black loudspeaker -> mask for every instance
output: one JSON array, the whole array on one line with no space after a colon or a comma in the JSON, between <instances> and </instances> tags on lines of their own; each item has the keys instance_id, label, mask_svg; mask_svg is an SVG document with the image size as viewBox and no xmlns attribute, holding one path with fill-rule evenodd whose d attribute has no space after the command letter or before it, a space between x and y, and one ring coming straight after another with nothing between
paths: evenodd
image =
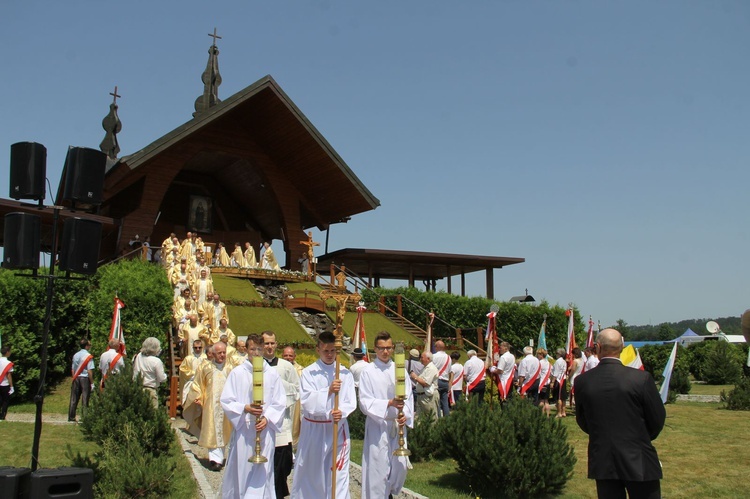
<instances>
[{"instance_id":1,"label":"black loudspeaker","mask_svg":"<svg viewBox=\"0 0 750 499\"><path fill-rule=\"evenodd\" d=\"M101 223L96 221L78 218L69 218L64 222L62 245L60 256L60 269L81 274L94 274L97 269L102 227Z\"/></svg>"},{"instance_id":2,"label":"black loudspeaker","mask_svg":"<svg viewBox=\"0 0 750 499\"><path fill-rule=\"evenodd\" d=\"M4 466L0 468L0 491L2 491L2 496L11 499L20 499L28 497L30 476L31 472L30 468L16 468Z\"/></svg>"},{"instance_id":3,"label":"black loudspeaker","mask_svg":"<svg viewBox=\"0 0 750 499\"><path fill-rule=\"evenodd\" d=\"M40 216L19 212L5 214L4 221L4 242L3 267L10 269L39 269L40 238L41 222Z\"/></svg>"},{"instance_id":4,"label":"black loudspeaker","mask_svg":"<svg viewBox=\"0 0 750 499\"><path fill-rule=\"evenodd\" d=\"M30 480L29 497L34 499L63 498L89 499L93 498L93 470L86 468L63 467L55 469L41 469L31 473Z\"/></svg>"},{"instance_id":5,"label":"black loudspeaker","mask_svg":"<svg viewBox=\"0 0 750 499\"><path fill-rule=\"evenodd\" d=\"M65 184L63 196L64 200L76 201L87 204L98 205L102 203L102 195L107 156L103 152L89 148L71 147L68 151L65 162Z\"/></svg>"},{"instance_id":6,"label":"black loudspeaker","mask_svg":"<svg viewBox=\"0 0 750 499\"><path fill-rule=\"evenodd\" d=\"M47 152L45 147L39 143L29 142L20 142L11 145L10 178L10 188L9 197L15 199L26 199L43 200L45 196L46 160Z\"/></svg>"}]
</instances>

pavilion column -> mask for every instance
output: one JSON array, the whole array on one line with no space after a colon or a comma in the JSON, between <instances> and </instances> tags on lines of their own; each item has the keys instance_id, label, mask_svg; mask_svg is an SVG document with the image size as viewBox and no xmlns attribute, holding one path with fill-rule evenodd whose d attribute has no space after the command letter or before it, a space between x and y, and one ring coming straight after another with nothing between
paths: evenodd
<instances>
[{"instance_id":1,"label":"pavilion column","mask_svg":"<svg viewBox=\"0 0 750 499\"><path fill-rule=\"evenodd\" d=\"M486 293L488 299L494 300L494 275L492 267L486 269Z\"/></svg>"},{"instance_id":2,"label":"pavilion column","mask_svg":"<svg viewBox=\"0 0 750 499\"><path fill-rule=\"evenodd\" d=\"M461 296L466 296L465 287L465 273L462 269L461 276Z\"/></svg>"},{"instance_id":3,"label":"pavilion column","mask_svg":"<svg viewBox=\"0 0 750 499\"><path fill-rule=\"evenodd\" d=\"M368 263L368 286L371 287L372 287L373 278L373 274L372 263Z\"/></svg>"},{"instance_id":4,"label":"pavilion column","mask_svg":"<svg viewBox=\"0 0 750 499\"><path fill-rule=\"evenodd\" d=\"M447 294L452 294L451 283L451 266L447 264L446 269L447 289Z\"/></svg>"},{"instance_id":5,"label":"pavilion column","mask_svg":"<svg viewBox=\"0 0 750 499\"><path fill-rule=\"evenodd\" d=\"M414 276L414 272L413 267L410 263L409 268L409 277L408 286L411 288L415 287Z\"/></svg>"}]
</instances>

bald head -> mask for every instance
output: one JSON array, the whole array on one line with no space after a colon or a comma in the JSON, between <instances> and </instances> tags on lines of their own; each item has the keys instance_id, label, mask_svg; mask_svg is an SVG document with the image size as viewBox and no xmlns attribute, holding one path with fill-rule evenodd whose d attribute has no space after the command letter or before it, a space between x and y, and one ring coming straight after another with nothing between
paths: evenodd
<instances>
[{"instance_id":1,"label":"bald head","mask_svg":"<svg viewBox=\"0 0 750 499\"><path fill-rule=\"evenodd\" d=\"M600 358L609 357L614 357L619 358L620 354L623 349L623 339L621 334L615 329L608 328L603 330L597 335L597 339L596 341L600 348L599 355Z\"/></svg>"},{"instance_id":2,"label":"bald head","mask_svg":"<svg viewBox=\"0 0 750 499\"><path fill-rule=\"evenodd\" d=\"M445 349L445 345L443 341L439 340L435 342L435 347L436 351L444 351Z\"/></svg>"}]
</instances>

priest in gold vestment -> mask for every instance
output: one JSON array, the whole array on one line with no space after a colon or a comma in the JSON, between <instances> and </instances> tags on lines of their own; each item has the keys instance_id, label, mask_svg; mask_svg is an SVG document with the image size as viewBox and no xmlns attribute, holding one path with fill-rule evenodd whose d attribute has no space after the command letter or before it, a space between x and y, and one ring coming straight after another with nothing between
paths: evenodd
<instances>
[{"instance_id":1,"label":"priest in gold vestment","mask_svg":"<svg viewBox=\"0 0 750 499\"><path fill-rule=\"evenodd\" d=\"M224 449L230 438L232 430L232 425L225 415L220 403L220 399L227 377L235 365L226 355L226 345L220 341L211 347L213 351L213 361L208 361L201 364L196 373L185 403L183 407L183 417L189 425L189 431L198 437L198 445L208 450L209 469L213 471L220 471L224 460Z\"/></svg>"},{"instance_id":2,"label":"priest in gold vestment","mask_svg":"<svg viewBox=\"0 0 750 499\"><path fill-rule=\"evenodd\" d=\"M245 266L250 268L254 268L258 267L258 263L256 259L255 252L250 242L246 242L245 245L244 257L245 261Z\"/></svg>"},{"instance_id":3,"label":"priest in gold vestment","mask_svg":"<svg viewBox=\"0 0 750 499\"><path fill-rule=\"evenodd\" d=\"M273 251L271 248L271 243L267 240L264 244L264 250L262 260L262 269L274 270L278 271L280 268L276 259Z\"/></svg>"}]
</instances>

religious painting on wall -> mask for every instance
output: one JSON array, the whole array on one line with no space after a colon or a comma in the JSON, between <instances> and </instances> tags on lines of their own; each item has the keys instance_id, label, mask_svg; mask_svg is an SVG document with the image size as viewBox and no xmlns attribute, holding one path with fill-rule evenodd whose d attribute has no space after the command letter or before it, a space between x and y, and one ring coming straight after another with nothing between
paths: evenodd
<instances>
[{"instance_id":1,"label":"religious painting on wall","mask_svg":"<svg viewBox=\"0 0 750 499\"><path fill-rule=\"evenodd\" d=\"M212 229L212 199L206 196L192 195L191 194L189 204L189 211L187 229L201 233L211 233Z\"/></svg>"}]
</instances>

